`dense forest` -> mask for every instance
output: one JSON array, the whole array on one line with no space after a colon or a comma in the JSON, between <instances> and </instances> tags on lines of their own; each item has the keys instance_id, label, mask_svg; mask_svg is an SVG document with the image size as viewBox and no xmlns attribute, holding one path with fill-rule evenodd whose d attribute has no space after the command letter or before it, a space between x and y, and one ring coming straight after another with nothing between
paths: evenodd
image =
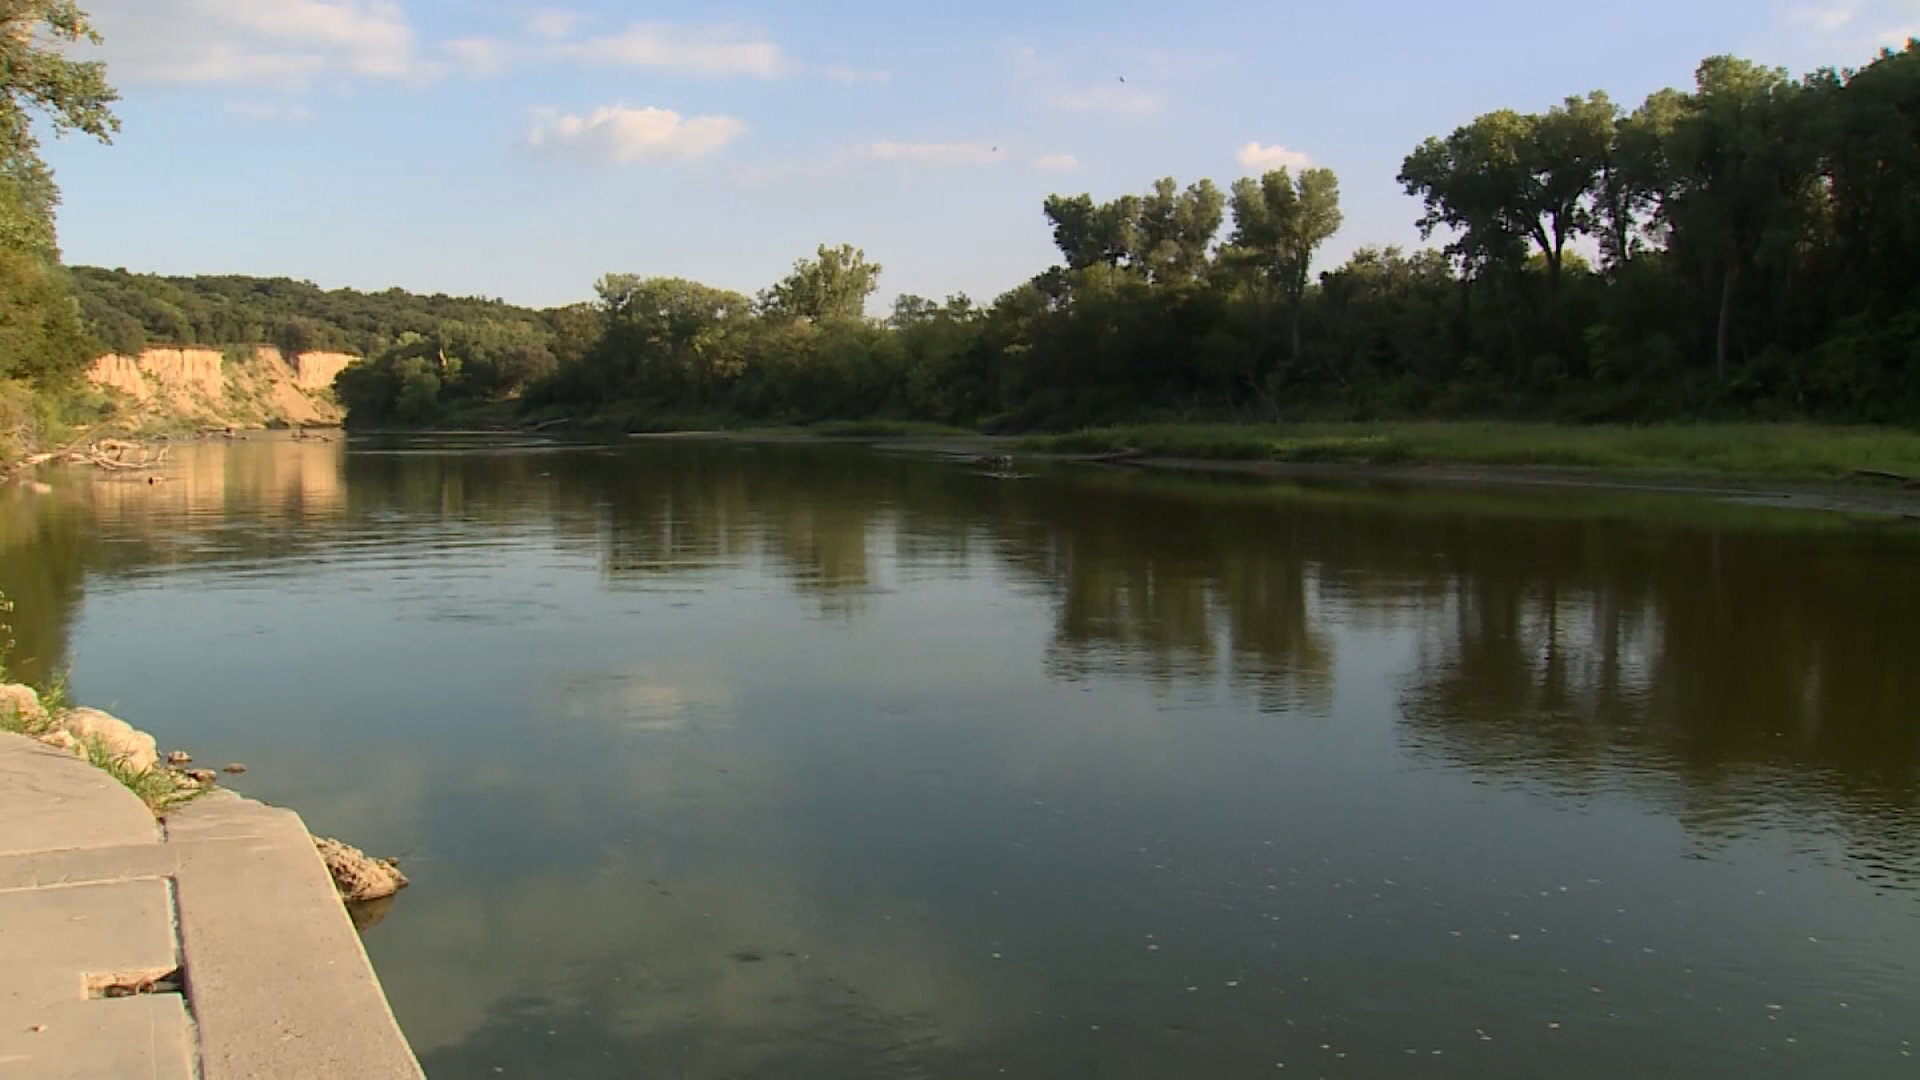
<instances>
[{"instance_id":1,"label":"dense forest","mask_svg":"<svg viewBox=\"0 0 1920 1080\"><path fill-rule=\"evenodd\" d=\"M1724 56L1704 61L1690 90L1663 89L1629 112L1596 91L1539 113L1492 112L1411 150L1398 180L1425 207L1419 226L1446 246L1417 252L1368 247L1313 279L1313 256L1342 226L1337 178L1324 168L1238 180L1230 189L1164 180L1143 194L1100 203L1085 194L1044 203L1062 262L989 304L902 296L884 321L863 317L880 270L853 247L825 248L757 298L677 279L608 276L591 311L572 311L551 372L527 383L524 407L645 423L697 417L767 421L892 417L1019 429L1162 417L1513 416L1586 421L1736 416L1911 423L1920 419L1920 74L1920 44L1853 71L1823 70L1796 81L1783 71ZM511 392L508 379L471 379L455 342L418 341L382 355L340 383L356 421L428 421L475 395Z\"/></svg>"},{"instance_id":2,"label":"dense forest","mask_svg":"<svg viewBox=\"0 0 1920 1080\"><path fill-rule=\"evenodd\" d=\"M349 289L323 290L308 282L235 276L168 277L76 266L70 272L88 329L103 349L130 356L149 346L285 344L292 352L333 351L372 356L395 345L406 333L458 333L480 326L538 336L548 331L543 314L496 300L415 295L396 288L372 294Z\"/></svg>"}]
</instances>

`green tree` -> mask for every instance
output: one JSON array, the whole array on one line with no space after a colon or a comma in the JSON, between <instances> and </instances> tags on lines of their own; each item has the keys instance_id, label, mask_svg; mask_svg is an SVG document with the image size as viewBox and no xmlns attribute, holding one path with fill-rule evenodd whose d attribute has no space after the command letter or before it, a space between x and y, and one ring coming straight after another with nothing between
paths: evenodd
<instances>
[{"instance_id":1,"label":"green tree","mask_svg":"<svg viewBox=\"0 0 1920 1080\"><path fill-rule=\"evenodd\" d=\"M0 248L0 378L26 378L43 387L56 387L69 381L91 361L94 347L83 330L78 311L58 268L32 251Z\"/></svg>"},{"instance_id":2,"label":"green tree","mask_svg":"<svg viewBox=\"0 0 1920 1080\"><path fill-rule=\"evenodd\" d=\"M51 259L56 253L53 212L59 198L50 172L40 157L32 125L35 115L46 118L57 135L76 130L107 142L119 127L110 107L118 96L108 84L103 63L68 60L64 50L73 45L101 41L74 0L0 0L0 244L11 250L31 250Z\"/></svg>"},{"instance_id":3,"label":"green tree","mask_svg":"<svg viewBox=\"0 0 1920 1080\"><path fill-rule=\"evenodd\" d=\"M604 400L612 400L622 391L659 396L684 395L702 399L741 373L732 339L751 315L752 305L744 295L677 278L645 278L622 274L605 276L597 287L606 330L592 357L600 369ZM802 317L799 313L782 307L780 318ZM805 302L810 305L819 298L811 295Z\"/></svg>"},{"instance_id":4,"label":"green tree","mask_svg":"<svg viewBox=\"0 0 1920 1080\"><path fill-rule=\"evenodd\" d=\"M863 316L866 301L878 287L881 265L867 261L865 253L851 245L844 244L837 248L820 245L815 259L798 261L789 275L761 296L761 308L770 315L816 322L839 319L857 319Z\"/></svg>"},{"instance_id":5,"label":"green tree","mask_svg":"<svg viewBox=\"0 0 1920 1080\"><path fill-rule=\"evenodd\" d=\"M1226 197L1211 180L1202 180L1181 192L1171 176L1157 182L1153 191L1140 203L1137 260L1155 284L1196 281L1207 269L1210 249L1223 223Z\"/></svg>"},{"instance_id":6,"label":"green tree","mask_svg":"<svg viewBox=\"0 0 1920 1080\"><path fill-rule=\"evenodd\" d=\"M1128 195L1104 204L1096 204L1089 194L1069 197L1051 195L1043 205L1043 211L1051 224L1055 240L1069 269L1078 270L1102 264L1116 266L1138 259L1141 246L1143 203L1139 197Z\"/></svg>"},{"instance_id":7,"label":"green tree","mask_svg":"<svg viewBox=\"0 0 1920 1080\"><path fill-rule=\"evenodd\" d=\"M1343 225L1337 175L1328 168L1305 168L1296 179L1284 168L1266 173L1261 179L1241 178L1232 187L1233 230L1229 240L1230 259L1249 282L1261 310L1262 340L1265 336L1266 314L1276 298L1287 307L1290 323L1290 358L1297 363L1302 353L1301 334L1302 313L1314 255Z\"/></svg>"},{"instance_id":8,"label":"green tree","mask_svg":"<svg viewBox=\"0 0 1920 1080\"><path fill-rule=\"evenodd\" d=\"M1649 121L1660 144L1651 181L1672 252L1702 269L1718 288L1713 366L1721 382L1727 380L1738 289L1743 275L1758 262L1788 254L1799 241L1810 200L1815 197L1816 161L1793 131L1804 91L1781 70L1726 56L1707 59L1697 71L1695 92L1677 99L1668 95L1648 104Z\"/></svg>"},{"instance_id":9,"label":"green tree","mask_svg":"<svg viewBox=\"0 0 1920 1080\"><path fill-rule=\"evenodd\" d=\"M295 316L284 320L275 330L274 343L285 361L291 364L304 354L316 350L319 332L312 319L302 316Z\"/></svg>"}]
</instances>

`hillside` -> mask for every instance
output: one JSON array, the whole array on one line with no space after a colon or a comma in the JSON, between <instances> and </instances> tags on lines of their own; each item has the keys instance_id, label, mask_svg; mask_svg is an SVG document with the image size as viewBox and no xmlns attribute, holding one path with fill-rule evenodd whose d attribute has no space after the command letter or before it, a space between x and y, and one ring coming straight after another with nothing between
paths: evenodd
<instances>
[{"instance_id":1,"label":"hillside","mask_svg":"<svg viewBox=\"0 0 1920 1080\"><path fill-rule=\"evenodd\" d=\"M496 326L543 334L548 331L543 313L495 299L416 295L396 288L373 294L350 289L325 290L307 281L225 275L178 277L74 266L68 272L88 330L110 353L136 357L151 346L222 348L238 344L272 343L288 353L327 352L372 356L390 347L407 334L435 335L456 327Z\"/></svg>"},{"instance_id":2,"label":"hillside","mask_svg":"<svg viewBox=\"0 0 1920 1080\"><path fill-rule=\"evenodd\" d=\"M333 392L334 378L356 358L426 351L438 358L454 356L464 361L464 382L493 396L513 392L531 375L552 369L553 315L491 299L416 295L396 288L373 294L350 289L327 290L300 280L223 275L176 277L76 266L68 271L87 332L105 351L87 371L91 382L122 393L141 427L337 423L344 413Z\"/></svg>"},{"instance_id":3,"label":"hillside","mask_svg":"<svg viewBox=\"0 0 1920 1080\"><path fill-rule=\"evenodd\" d=\"M342 353L305 353L288 363L277 348L263 346L250 349L150 348L135 356L112 354L100 357L87 371L89 381L123 396L126 417L143 429L213 426L256 427L286 425L329 425L339 423L343 414L331 390L335 376L358 358Z\"/></svg>"}]
</instances>

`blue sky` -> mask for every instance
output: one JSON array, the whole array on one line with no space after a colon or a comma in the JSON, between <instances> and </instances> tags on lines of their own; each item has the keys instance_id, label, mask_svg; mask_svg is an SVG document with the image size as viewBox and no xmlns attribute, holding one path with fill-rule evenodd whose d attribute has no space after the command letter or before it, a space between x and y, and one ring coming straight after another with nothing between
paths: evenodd
<instances>
[{"instance_id":1,"label":"blue sky","mask_svg":"<svg viewBox=\"0 0 1920 1080\"><path fill-rule=\"evenodd\" d=\"M1140 192L1160 176L1226 182L1271 163L1309 161L1340 173L1348 224L1325 254L1331 264L1362 244L1417 244L1417 206L1392 179L1418 141L1494 108L1544 109L1567 95L1602 88L1630 107L1661 86L1686 84L1701 57L1727 51L1800 70L1858 63L1920 28L1920 0L1458 0L1260 0L977 2L935 6L896 2L522 3L517 0L83 0L103 33L125 131L111 148L70 139L47 145L65 194L60 233L68 261L166 273L285 274L332 286L488 295L540 306L587 298L602 272L679 275L751 293L822 242L855 242L885 266L882 293L998 295L1054 261L1040 203L1049 192Z\"/></svg>"}]
</instances>

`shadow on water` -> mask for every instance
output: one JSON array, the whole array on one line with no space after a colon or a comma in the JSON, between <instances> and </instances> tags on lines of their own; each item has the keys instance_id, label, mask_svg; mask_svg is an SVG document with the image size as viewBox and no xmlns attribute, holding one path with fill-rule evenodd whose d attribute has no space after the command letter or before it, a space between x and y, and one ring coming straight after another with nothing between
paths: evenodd
<instances>
[{"instance_id":1,"label":"shadow on water","mask_svg":"<svg viewBox=\"0 0 1920 1080\"><path fill-rule=\"evenodd\" d=\"M1290 1058L1344 1076L1401 1075L1412 1042L1428 1075L1606 1075L1680 1061L1695 1075L1792 1075L1764 1001L1732 1003L1750 983L1848 992L1847 1011L1795 1030L1861 1076L1894 1075L1920 951L1912 887L1920 880L1920 539L1835 518L1656 496L1309 487L1070 469L1016 481L854 448L675 443L623 448L410 442L183 447L160 485L75 473L0 504L0 585L14 601L15 669L39 679L68 666L186 737L241 741L257 782L324 828L405 853L417 884L368 934L396 1008L435 1077L1223 1075ZM1813 941L1786 898L1798 880L1878 936L1826 965L1662 914L1624 925L1616 911L1712 906L1726 925ZM1490 1044L1471 1033L1498 1020L1546 1037L1548 1015L1612 1025L1576 1054L1521 1036ZM284 718L267 726L227 698L285 685ZM233 651L210 669L166 628ZM344 668L294 682L284 665L305 654ZM1635 1003L1608 1013L1585 1001L1605 979ZM1654 944L1698 950L1681 969L1651 968ZM109 666L113 657L151 659L136 687ZM1520 910L1550 893L1571 898L1553 915ZM1515 953L1535 929L1561 951Z\"/></svg>"}]
</instances>

